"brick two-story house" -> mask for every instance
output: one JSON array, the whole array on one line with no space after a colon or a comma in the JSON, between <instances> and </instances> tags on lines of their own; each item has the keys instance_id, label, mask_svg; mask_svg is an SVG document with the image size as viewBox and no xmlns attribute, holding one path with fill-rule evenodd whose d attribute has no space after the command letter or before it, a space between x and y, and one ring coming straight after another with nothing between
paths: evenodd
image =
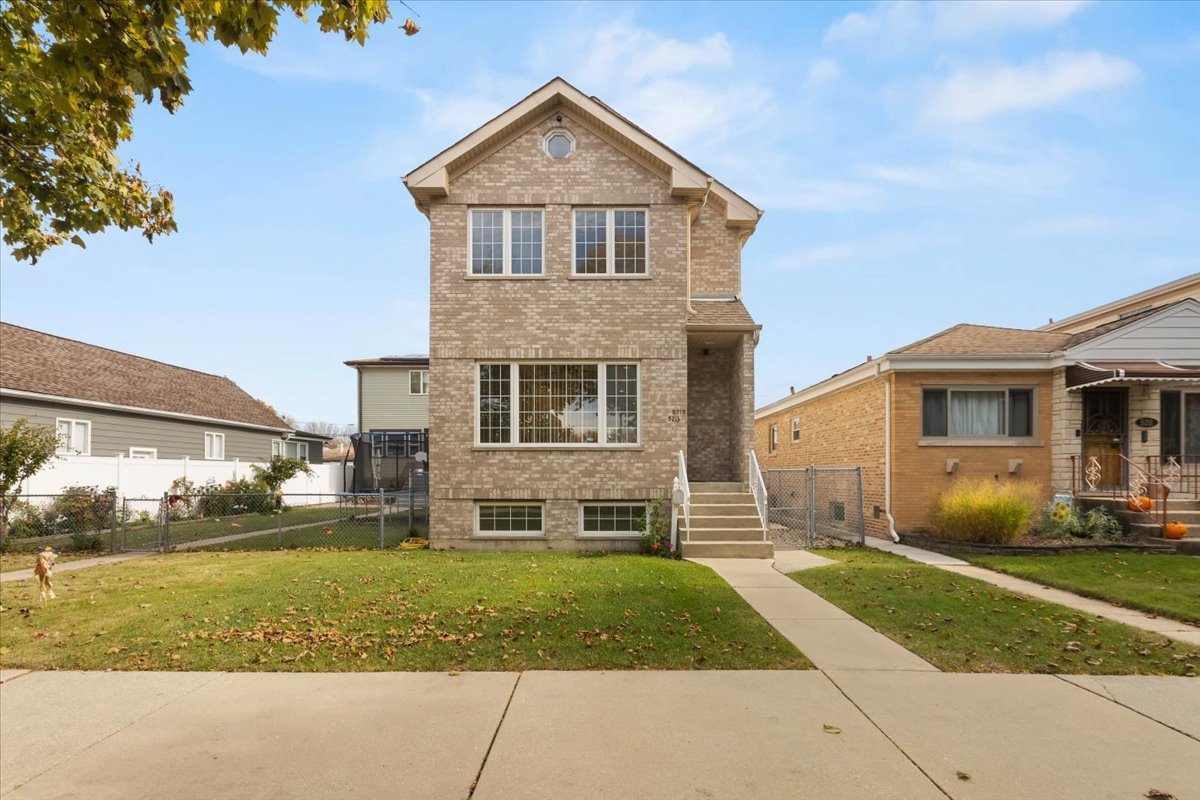
<instances>
[{"instance_id":1,"label":"brick two-story house","mask_svg":"<svg viewBox=\"0 0 1200 800\"><path fill-rule=\"evenodd\" d=\"M645 501L669 498L683 458L694 482L724 484L691 488L739 492L746 480L753 429L753 355L759 329L741 303L741 251L762 213L754 206L595 98L557 78L405 176L405 184L430 224L430 451L438 455L430 486L430 539L438 548L613 549L635 547ZM762 540L761 527L755 532L708 537ZM757 525L753 504L738 524Z\"/></svg>"}]
</instances>

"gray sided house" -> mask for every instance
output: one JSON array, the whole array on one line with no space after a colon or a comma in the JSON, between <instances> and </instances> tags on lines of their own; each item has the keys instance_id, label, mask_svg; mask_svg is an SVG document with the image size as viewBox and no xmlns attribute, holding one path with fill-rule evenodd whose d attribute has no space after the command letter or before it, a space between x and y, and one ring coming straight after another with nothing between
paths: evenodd
<instances>
[{"instance_id":1,"label":"gray sided house","mask_svg":"<svg viewBox=\"0 0 1200 800\"><path fill-rule=\"evenodd\" d=\"M0 322L0 425L7 428L20 418L57 428L62 444L61 454L80 457L122 457L138 459L169 459L265 461L290 443L294 431L275 412L224 377L200 372ZM307 445L309 461L320 461L321 441Z\"/></svg>"},{"instance_id":2,"label":"gray sided house","mask_svg":"<svg viewBox=\"0 0 1200 800\"><path fill-rule=\"evenodd\" d=\"M427 439L429 423L429 357L425 354L349 360L343 363L357 370L358 432L354 438L354 491L394 490L407 488L417 464L415 455L428 452Z\"/></svg>"}]
</instances>

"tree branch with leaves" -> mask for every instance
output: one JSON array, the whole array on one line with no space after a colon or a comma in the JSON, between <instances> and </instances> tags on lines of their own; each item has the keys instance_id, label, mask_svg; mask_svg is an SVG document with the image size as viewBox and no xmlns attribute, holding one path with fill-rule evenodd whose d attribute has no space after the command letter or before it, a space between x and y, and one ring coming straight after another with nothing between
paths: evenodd
<instances>
[{"instance_id":1,"label":"tree branch with leaves","mask_svg":"<svg viewBox=\"0 0 1200 800\"><path fill-rule=\"evenodd\" d=\"M192 88L187 72L188 44L210 41L265 55L278 29L279 16L290 13L305 21L310 11L319 12L316 21L322 31L342 33L346 40L364 44L371 26L386 22L391 16L387 0L144 0L3 0L0 4L0 226L15 259L35 262L49 249L67 242L85 246L80 234L97 233L111 226L139 230L148 240L177 230L172 192L147 180L138 164L123 166L116 150L133 135L132 115L139 100L176 112Z\"/></svg>"}]
</instances>

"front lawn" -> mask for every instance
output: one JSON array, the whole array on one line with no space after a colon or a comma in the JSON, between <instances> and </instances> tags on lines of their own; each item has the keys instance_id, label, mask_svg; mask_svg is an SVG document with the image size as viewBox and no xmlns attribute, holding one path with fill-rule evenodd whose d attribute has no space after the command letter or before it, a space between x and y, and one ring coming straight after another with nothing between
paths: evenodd
<instances>
[{"instance_id":1,"label":"front lawn","mask_svg":"<svg viewBox=\"0 0 1200 800\"><path fill-rule=\"evenodd\" d=\"M1200 669L1200 649L1054 604L1043 602L976 580L878 551L854 548L818 552L840 563L794 573L791 577L944 671L1097 674L1158 674L1195 675Z\"/></svg>"},{"instance_id":2,"label":"front lawn","mask_svg":"<svg viewBox=\"0 0 1200 800\"><path fill-rule=\"evenodd\" d=\"M1013 556L963 555L965 559L984 567L1130 608L1142 610L1200 625L1200 558L1183 555L1136 553L1095 552L1041 556Z\"/></svg>"},{"instance_id":3,"label":"front lawn","mask_svg":"<svg viewBox=\"0 0 1200 800\"><path fill-rule=\"evenodd\" d=\"M59 599L42 608L33 581L1 583L0 666L45 669L118 669L304 671L596 669L808 669L812 665L712 571L694 564L630 555L608 555L372 551L360 552L283 551L267 553L181 553L148 557L56 575Z\"/></svg>"}]
</instances>

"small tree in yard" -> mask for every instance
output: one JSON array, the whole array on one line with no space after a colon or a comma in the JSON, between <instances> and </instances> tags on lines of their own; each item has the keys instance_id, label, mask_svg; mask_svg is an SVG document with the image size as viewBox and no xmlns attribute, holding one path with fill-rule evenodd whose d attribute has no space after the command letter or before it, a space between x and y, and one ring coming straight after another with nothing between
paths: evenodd
<instances>
[{"instance_id":1,"label":"small tree in yard","mask_svg":"<svg viewBox=\"0 0 1200 800\"><path fill-rule=\"evenodd\" d=\"M274 456L266 466L253 465L252 469L256 480L266 486L269 490L277 495L281 492L281 488L284 483L300 473L310 476L314 474L306 462L296 458Z\"/></svg>"},{"instance_id":2,"label":"small tree in yard","mask_svg":"<svg viewBox=\"0 0 1200 800\"><path fill-rule=\"evenodd\" d=\"M0 429L0 547L6 542L9 528L9 514L25 480L38 472L55 457L59 442L56 432L53 427L33 424L26 418L19 418L9 429Z\"/></svg>"}]
</instances>

